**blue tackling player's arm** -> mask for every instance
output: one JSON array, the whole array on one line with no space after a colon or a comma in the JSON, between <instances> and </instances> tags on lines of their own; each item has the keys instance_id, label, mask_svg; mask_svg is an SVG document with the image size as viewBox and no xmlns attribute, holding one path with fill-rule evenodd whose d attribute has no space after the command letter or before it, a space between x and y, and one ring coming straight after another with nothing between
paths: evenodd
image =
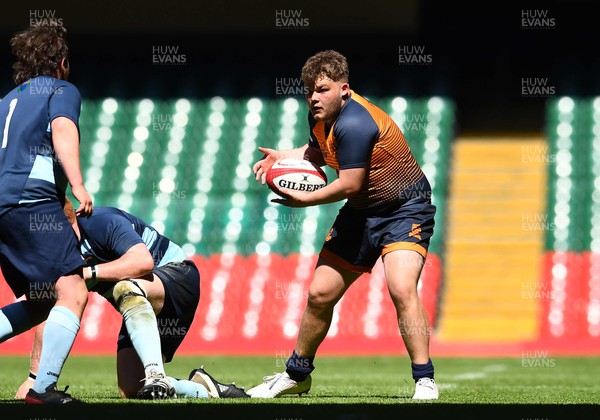
<instances>
[{"instance_id":1,"label":"blue tackling player's arm","mask_svg":"<svg viewBox=\"0 0 600 420\"><path fill-rule=\"evenodd\" d=\"M96 260L94 267L84 267L84 277L85 281L94 280L104 282L116 282L127 279L146 278L152 280L151 273L155 266L152 254L143 240L132 227L131 222L118 214L99 213L90 218L81 218L77 221L71 203L67 202L65 206L65 213L73 228L78 239L84 248L91 248L83 254L84 258L90 256Z\"/></svg>"},{"instance_id":2,"label":"blue tackling player's arm","mask_svg":"<svg viewBox=\"0 0 600 420\"><path fill-rule=\"evenodd\" d=\"M145 289L143 293L155 310L160 311L164 302L164 290L161 282L153 271L157 267L158 259L153 258L153 253L159 240L155 240L152 245L145 242L143 237L135 230L131 220L121 212L111 208L99 207L91 218L76 218L72 206L68 200L64 210L69 221L77 220L72 225L81 245L81 252L85 259L89 258L93 265L84 268L83 274L89 289L99 293L111 300L107 295L108 292L114 300L115 308L121 312L119 301L115 294L119 294L124 285L130 286L130 283L123 280L139 280L137 288L141 286Z\"/></svg>"},{"instance_id":3,"label":"blue tackling player's arm","mask_svg":"<svg viewBox=\"0 0 600 420\"><path fill-rule=\"evenodd\" d=\"M145 244L141 243L133 246L124 254L116 260L98 264L93 267L84 267L84 278L86 281L94 279L100 281L116 282L127 279L146 278L152 271L154 267L154 262L150 253ZM94 277L93 269L96 273Z\"/></svg>"}]
</instances>

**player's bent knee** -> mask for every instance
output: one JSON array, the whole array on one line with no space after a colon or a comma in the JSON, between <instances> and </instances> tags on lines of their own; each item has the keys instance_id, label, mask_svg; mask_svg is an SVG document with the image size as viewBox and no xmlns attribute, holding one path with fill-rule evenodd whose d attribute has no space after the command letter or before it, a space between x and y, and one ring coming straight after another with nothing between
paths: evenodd
<instances>
[{"instance_id":1,"label":"player's bent knee","mask_svg":"<svg viewBox=\"0 0 600 420\"><path fill-rule=\"evenodd\" d=\"M138 305L147 303L146 293L143 287L136 282L129 280L124 280L116 284L113 289L113 297L119 311L122 313L128 309Z\"/></svg>"},{"instance_id":2,"label":"player's bent knee","mask_svg":"<svg viewBox=\"0 0 600 420\"><path fill-rule=\"evenodd\" d=\"M56 304L64 305L82 310L86 307L88 300L88 293L87 289L84 284L83 288L75 287L71 288L62 286L63 287L56 287L55 289L57 298L56 299Z\"/></svg>"},{"instance_id":3,"label":"player's bent knee","mask_svg":"<svg viewBox=\"0 0 600 420\"><path fill-rule=\"evenodd\" d=\"M334 306L337 301L336 297L332 295L328 294L321 293L309 291L308 296L307 303L310 307L315 308L322 309L326 309Z\"/></svg>"}]
</instances>

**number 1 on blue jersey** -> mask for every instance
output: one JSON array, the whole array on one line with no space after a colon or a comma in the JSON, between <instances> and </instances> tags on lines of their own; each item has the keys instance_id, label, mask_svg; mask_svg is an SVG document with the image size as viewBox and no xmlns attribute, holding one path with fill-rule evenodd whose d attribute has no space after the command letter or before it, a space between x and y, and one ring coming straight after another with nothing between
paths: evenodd
<instances>
[{"instance_id":1,"label":"number 1 on blue jersey","mask_svg":"<svg viewBox=\"0 0 600 420\"><path fill-rule=\"evenodd\" d=\"M12 116L17 103L17 98L13 98L9 104L9 111L5 121L5 125L3 135L2 143L1 148L6 148L7 144L9 127Z\"/></svg>"}]
</instances>

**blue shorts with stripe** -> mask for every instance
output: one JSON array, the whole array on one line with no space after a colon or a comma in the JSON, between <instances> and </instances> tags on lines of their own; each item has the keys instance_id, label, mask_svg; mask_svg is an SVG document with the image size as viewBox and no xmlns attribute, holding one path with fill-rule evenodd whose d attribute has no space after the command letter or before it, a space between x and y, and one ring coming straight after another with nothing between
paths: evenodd
<instances>
[{"instance_id":1,"label":"blue shorts with stripe","mask_svg":"<svg viewBox=\"0 0 600 420\"><path fill-rule=\"evenodd\" d=\"M321 250L320 257L331 263L355 272L370 272L379 257L395 250L413 250L426 257L430 240L434 229L436 208L428 199L421 197L416 197L402 204L398 203L367 212L356 210L347 203L341 208Z\"/></svg>"},{"instance_id":2,"label":"blue shorts with stripe","mask_svg":"<svg viewBox=\"0 0 600 420\"><path fill-rule=\"evenodd\" d=\"M57 200L49 200L40 202L22 205L11 209L0 218L0 264L4 277L17 298L26 294L28 299L36 299L42 290L48 292L49 284L56 282L60 277L74 272L77 268L86 265L79 251L77 239L74 231L64 214L62 204ZM42 295L50 296L47 292Z\"/></svg>"}]
</instances>

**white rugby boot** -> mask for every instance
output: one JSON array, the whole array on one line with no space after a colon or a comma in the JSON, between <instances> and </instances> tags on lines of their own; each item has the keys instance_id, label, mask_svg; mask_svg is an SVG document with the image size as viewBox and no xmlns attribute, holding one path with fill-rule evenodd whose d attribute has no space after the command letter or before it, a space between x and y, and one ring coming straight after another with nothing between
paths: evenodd
<instances>
[{"instance_id":1,"label":"white rugby boot","mask_svg":"<svg viewBox=\"0 0 600 420\"><path fill-rule=\"evenodd\" d=\"M262 383L248 390L247 393L253 398L275 398L282 395L297 394L300 396L303 394L307 394L311 387L312 378L309 374L304 381L297 382L290 378L286 371L281 373L275 373L274 375L264 377Z\"/></svg>"},{"instance_id":2,"label":"white rugby boot","mask_svg":"<svg viewBox=\"0 0 600 420\"><path fill-rule=\"evenodd\" d=\"M415 385L415 391L412 399L420 400L424 400L439 399L439 390L433 378L423 377L418 380Z\"/></svg>"}]
</instances>

